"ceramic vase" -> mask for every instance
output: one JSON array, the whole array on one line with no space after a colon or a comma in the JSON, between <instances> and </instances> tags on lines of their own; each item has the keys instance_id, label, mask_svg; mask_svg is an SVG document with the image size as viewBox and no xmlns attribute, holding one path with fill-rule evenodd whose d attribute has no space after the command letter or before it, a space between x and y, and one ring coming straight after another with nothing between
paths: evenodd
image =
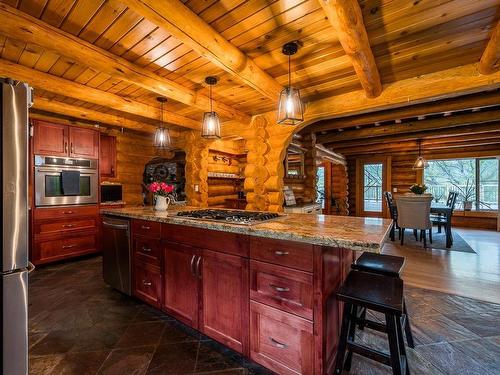
<instances>
[{"instance_id":1,"label":"ceramic vase","mask_svg":"<svg viewBox=\"0 0 500 375\"><path fill-rule=\"evenodd\" d=\"M154 207L155 211L166 211L168 208L170 202L170 198L163 196L158 195L156 198L155 206Z\"/></svg>"}]
</instances>

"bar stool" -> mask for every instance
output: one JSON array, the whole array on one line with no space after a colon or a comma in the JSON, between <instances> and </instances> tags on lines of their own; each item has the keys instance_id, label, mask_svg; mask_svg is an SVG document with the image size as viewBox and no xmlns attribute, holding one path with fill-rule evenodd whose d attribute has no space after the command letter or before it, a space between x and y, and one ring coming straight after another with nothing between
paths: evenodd
<instances>
[{"instance_id":1,"label":"bar stool","mask_svg":"<svg viewBox=\"0 0 500 375\"><path fill-rule=\"evenodd\" d=\"M337 294L337 298L344 302L343 317L334 374L340 375L343 369L349 372L352 362L352 354L355 353L392 367L393 374L400 375L404 374L409 375L410 373L407 361L406 352L402 331L401 317L403 313L403 281L398 278L360 271L353 270L349 274ZM385 314L386 325L374 322L379 331L387 333L390 351L390 355L355 342L355 334L358 318L357 314L358 308L365 308Z\"/></svg>"},{"instance_id":2,"label":"bar stool","mask_svg":"<svg viewBox=\"0 0 500 375\"><path fill-rule=\"evenodd\" d=\"M396 256L366 252L364 252L351 266L352 269L373 273L390 277L400 278L400 274L404 266L405 258ZM409 317L407 311L405 299L403 295L403 307L402 324L404 328L408 347L414 348L414 342ZM373 322L366 319L366 307L358 311L359 322L358 326L362 331L365 326L370 327Z\"/></svg>"}]
</instances>

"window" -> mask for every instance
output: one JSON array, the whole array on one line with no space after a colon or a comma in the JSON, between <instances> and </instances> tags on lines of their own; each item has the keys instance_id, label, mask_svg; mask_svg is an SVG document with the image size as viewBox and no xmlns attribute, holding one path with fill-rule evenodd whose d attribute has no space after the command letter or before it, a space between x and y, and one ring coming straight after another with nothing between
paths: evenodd
<instances>
[{"instance_id":1,"label":"window","mask_svg":"<svg viewBox=\"0 0 500 375\"><path fill-rule=\"evenodd\" d=\"M457 203L457 208L465 209L484 210L498 210L499 167L497 159L493 158L469 159L465 159L433 160L429 162L429 166L424 173L424 182L428 188L428 192L432 194L436 202L442 203L446 203L449 191L459 192Z\"/></svg>"},{"instance_id":2,"label":"window","mask_svg":"<svg viewBox=\"0 0 500 375\"><path fill-rule=\"evenodd\" d=\"M316 203L320 203L323 210L325 207L325 170L324 166L319 166L317 169L316 187L317 195L316 199Z\"/></svg>"},{"instance_id":3,"label":"window","mask_svg":"<svg viewBox=\"0 0 500 375\"><path fill-rule=\"evenodd\" d=\"M382 212L382 192L383 170L383 163L369 164L364 164L363 169L363 176L364 182L363 189L363 193L364 211L369 212Z\"/></svg>"}]
</instances>

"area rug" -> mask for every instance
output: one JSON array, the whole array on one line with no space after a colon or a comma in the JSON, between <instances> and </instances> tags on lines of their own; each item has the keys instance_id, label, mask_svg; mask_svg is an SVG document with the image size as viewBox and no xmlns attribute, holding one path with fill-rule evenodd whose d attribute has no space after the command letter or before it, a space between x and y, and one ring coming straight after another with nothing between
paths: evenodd
<instances>
[{"instance_id":1,"label":"area rug","mask_svg":"<svg viewBox=\"0 0 500 375\"><path fill-rule=\"evenodd\" d=\"M472 253L476 253L462 237L455 231L453 231L453 243L451 248L446 248L446 237L443 229L442 233L438 233L436 228L433 231L433 242L431 245L427 236L427 243L428 249L432 249L449 251L454 251ZM423 248L423 241L416 241L413 234L413 230L407 229L405 233L404 245L414 247L416 248L421 247ZM396 230L396 242L397 240L398 232ZM417 234L420 235L420 230Z\"/></svg>"}]
</instances>

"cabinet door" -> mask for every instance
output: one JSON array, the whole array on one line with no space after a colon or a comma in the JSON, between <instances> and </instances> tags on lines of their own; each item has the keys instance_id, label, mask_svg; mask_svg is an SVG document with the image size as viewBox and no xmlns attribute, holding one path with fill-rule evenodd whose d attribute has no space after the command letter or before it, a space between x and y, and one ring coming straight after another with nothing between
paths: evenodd
<instances>
[{"instance_id":1,"label":"cabinet door","mask_svg":"<svg viewBox=\"0 0 500 375\"><path fill-rule=\"evenodd\" d=\"M237 256L216 252L204 250L202 266L203 300L201 312L200 330L204 333L236 351L244 354L248 354L249 329L248 325L249 315L249 296L248 259Z\"/></svg>"},{"instance_id":2,"label":"cabinet door","mask_svg":"<svg viewBox=\"0 0 500 375\"><path fill-rule=\"evenodd\" d=\"M151 305L159 308L161 305L162 284L161 283L161 272L159 268L150 264L144 263L136 259L133 260L134 266L133 271L134 273L133 294L142 300Z\"/></svg>"},{"instance_id":3,"label":"cabinet door","mask_svg":"<svg viewBox=\"0 0 500 375\"><path fill-rule=\"evenodd\" d=\"M194 328L198 329L199 283L196 265L201 263L200 251L195 248L178 244L171 243L167 243L164 256L164 270L165 274L164 281L164 307L166 311L180 320Z\"/></svg>"},{"instance_id":4,"label":"cabinet door","mask_svg":"<svg viewBox=\"0 0 500 375\"><path fill-rule=\"evenodd\" d=\"M98 158L99 142L99 132L95 130L75 127L70 127L69 130L70 156L75 157L91 158L96 159Z\"/></svg>"},{"instance_id":5,"label":"cabinet door","mask_svg":"<svg viewBox=\"0 0 500 375\"><path fill-rule=\"evenodd\" d=\"M104 135L100 134L100 146L99 163L100 173L101 177L107 177L112 178L116 177L116 138L113 136Z\"/></svg>"},{"instance_id":6,"label":"cabinet door","mask_svg":"<svg viewBox=\"0 0 500 375\"><path fill-rule=\"evenodd\" d=\"M62 125L39 121L36 121L34 125L33 146L34 154L57 156L68 156L68 126Z\"/></svg>"}]
</instances>

